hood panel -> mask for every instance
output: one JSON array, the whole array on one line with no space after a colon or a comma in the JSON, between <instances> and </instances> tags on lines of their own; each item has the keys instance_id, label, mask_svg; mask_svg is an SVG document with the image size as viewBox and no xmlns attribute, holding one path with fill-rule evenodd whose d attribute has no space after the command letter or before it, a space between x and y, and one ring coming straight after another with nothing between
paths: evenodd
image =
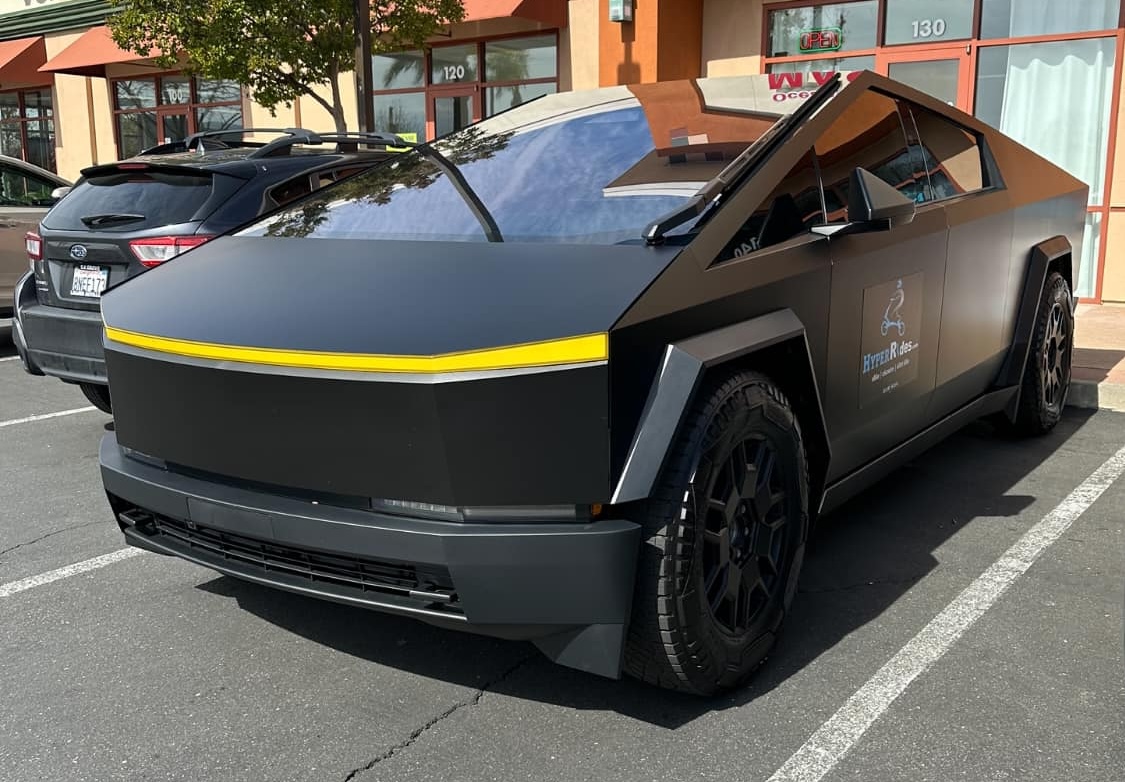
<instances>
[{"instance_id":1,"label":"hood panel","mask_svg":"<svg viewBox=\"0 0 1125 782\"><path fill-rule=\"evenodd\" d=\"M109 291L101 300L106 325L126 331L199 342L291 350L426 356L605 332L678 253L679 248L667 247L392 241L230 237L213 241Z\"/></svg>"}]
</instances>

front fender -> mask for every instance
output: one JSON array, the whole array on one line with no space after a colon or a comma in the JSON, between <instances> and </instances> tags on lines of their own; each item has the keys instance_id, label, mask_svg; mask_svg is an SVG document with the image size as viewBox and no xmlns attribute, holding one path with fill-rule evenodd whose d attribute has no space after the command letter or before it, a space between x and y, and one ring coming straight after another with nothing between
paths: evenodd
<instances>
[{"instance_id":1,"label":"front fender","mask_svg":"<svg viewBox=\"0 0 1125 782\"><path fill-rule=\"evenodd\" d=\"M808 363L807 370L813 403L802 420L806 430L812 425L814 432L805 432L818 438L826 452L828 446L824 421L808 351L804 325L792 310L783 309L677 342L666 346L657 376L652 384L611 501L616 504L640 500L651 495L678 431L706 371L791 342L798 343Z\"/></svg>"}]
</instances>

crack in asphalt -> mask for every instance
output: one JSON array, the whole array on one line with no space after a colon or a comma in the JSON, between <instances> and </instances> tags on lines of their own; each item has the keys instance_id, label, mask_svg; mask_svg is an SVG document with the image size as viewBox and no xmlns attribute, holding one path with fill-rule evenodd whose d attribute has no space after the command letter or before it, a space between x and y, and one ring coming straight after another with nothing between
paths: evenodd
<instances>
[{"instance_id":1,"label":"crack in asphalt","mask_svg":"<svg viewBox=\"0 0 1125 782\"><path fill-rule=\"evenodd\" d=\"M22 542L5 549L0 550L0 558L5 555L20 548L32 545L50 537L91 525L105 523L100 520L96 520L77 524L47 533L28 541Z\"/></svg>"},{"instance_id":2,"label":"crack in asphalt","mask_svg":"<svg viewBox=\"0 0 1125 782\"><path fill-rule=\"evenodd\" d=\"M461 709L467 707L476 706L489 689L501 683L513 675L538 655L532 654L520 660L497 677L476 690L470 698L456 703L440 714L430 719L411 733L408 738L394 745L365 764L352 770L345 778L343 782L352 782L359 774L369 771L382 762L389 759L402 750L408 748L414 743L426 732Z\"/></svg>"},{"instance_id":3,"label":"crack in asphalt","mask_svg":"<svg viewBox=\"0 0 1125 782\"><path fill-rule=\"evenodd\" d=\"M860 582L838 586L821 588L807 587L798 587L798 594L825 594L877 586L899 586L915 584L928 574L923 573L898 579L885 579L867 580Z\"/></svg>"}]
</instances>

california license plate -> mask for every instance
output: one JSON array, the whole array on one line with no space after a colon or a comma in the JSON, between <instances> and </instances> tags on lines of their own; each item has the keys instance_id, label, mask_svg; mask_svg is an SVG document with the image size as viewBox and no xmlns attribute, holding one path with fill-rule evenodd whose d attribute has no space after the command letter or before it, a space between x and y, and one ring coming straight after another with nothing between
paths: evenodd
<instances>
[{"instance_id":1,"label":"california license plate","mask_svg":"<svg viewBox=\"0 0 1125 782\"><path fill-rule=\"evenodd\" d=\"M80 265L75 268L72 280L71 295L93 298L99 298L107 286L109 270L103 267L88 265Z\"/></svg>"}]
</instances>

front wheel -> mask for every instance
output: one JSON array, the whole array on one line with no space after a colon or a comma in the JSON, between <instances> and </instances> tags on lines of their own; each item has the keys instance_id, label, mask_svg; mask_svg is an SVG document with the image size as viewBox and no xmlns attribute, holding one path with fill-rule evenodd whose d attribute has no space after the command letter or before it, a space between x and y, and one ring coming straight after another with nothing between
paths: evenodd
<instances>
[{"instance_id":1,"label":"front wheel","mask_svg":"<svg viewBox=\"0 0 1125 782\"><path fill-rule=\"evenodd\" d=\"M1022 385L1019 408L1014 426L1017 432L1030 435L1040 435L1049 432L1060 420L1070 387L1074 326L1071 292L1068 284L1061 274L1054 272L1047 277L1040 303Z\"/></svg>"},{"instance_id":2,"label":"front wheel","mask_svg":"<svg viewBox=\"0 0 1125 782\"><path fill-rule=\"evenodd\" d=\"M107 414L112 414L112 407L110 393L108 386L88 383L80 383L79 385L82 392L91 403L101 411Z\"/></svg>"},{"instance_id":3,"label":"front wheel","mask_svg":"<svg viewBox=\"0 0 1125 782\"><path fill-rule=\"evenodd\" d=\"M639 514L644 543L638 564L638 580L625 657L625 671L640 679L667 688L707 695L744 684L770 651L794 595L808 533L808 488L807 465L798 421L783 393L769 378L754 372L739 372L706 385L686 419L657 488Z\"/></svg>"}]
</instances>

